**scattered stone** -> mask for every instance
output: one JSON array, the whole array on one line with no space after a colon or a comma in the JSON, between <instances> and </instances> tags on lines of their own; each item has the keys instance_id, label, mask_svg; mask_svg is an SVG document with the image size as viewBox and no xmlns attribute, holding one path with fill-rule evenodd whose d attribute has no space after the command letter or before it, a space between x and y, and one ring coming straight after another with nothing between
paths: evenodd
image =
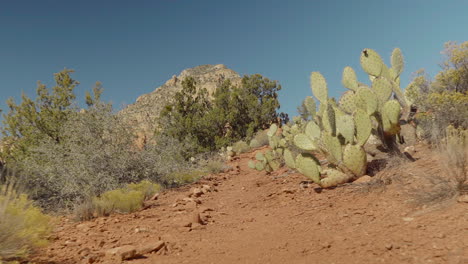
<instances>
[{"instance_id":1,"label":"scattered stone","mask_svg":"<svg viewBox=\"0 0 468 264\"><path fill-rule=\"evenodd\" d=\"M372 179L372 177L367 175L365 175L360 177L353 182L357 183L366 183L371 181Z\"/></svg>"},{"instance_id":2,"label":"scattered stone","mask_svg":"<svg viewBox=\"0 0 468 264\"><path fill-rule=\"evenodd\" d=\"M91 252L91 249L87 247L80 249L78 252L79 255L83 257L84 257L88 256Z\"/></svg>"},{"instance_id":3,"label":"scattered stone","mask_svg":"<svg viewBox=\"0 0 468 264\"><path fill-rule=\"evenodd\" d=\"M137 233L149 232L150 231L146 228L142 227L138 227L134 229L134 232Z\"/></svg>"},{"instance_id":4,"label":"scattered stone","mask_svg":"<svg viewBox=\"0 0 468 264\"><path fill-rule=\"evenodd\" d=\"M416 150L414 146L409 146L405 148L404 151L405 152L412 156L413 155L416 153Z\"/></svg>"},{"instance_id":5,"label":"scattered stone","mask_svg":"<svg viewBox=\"0 0 468 264\"><path fill-rule=\"evenodd\" d=\"M211 208L207 207L200 207L199 210L200 213L204 213L210 211L215 211Z\"/></svg>"},{"instance_id":6,"label":"scattered stone","mask_svg":"<svg viewBox=\"0 0 468 264\"><path fill-rule=\"evenodd\" d=\"M90 227L88 223L81 223L83 224L79 224L76 226L76 230L77 229L81 230L85 232L89 231Z\"/></svg>"},{"instance_id":7,"label":"scattered stone","mask_svg":"<svg viewBox=\"0 0 468 264\"><path fill-rule=\"evenodd\" d=\"M207 185L202 185L202 192L206 194L207 192L211 192L211 188L212 190L211 186Z\"/></svg>"},{"instance_id":8,"label":"scattered stone","mask_svg":"<svg viewBox=\"0 0 468 264\"><path fill-rule=\"evenodd\" d=\"M138 257L136 248L134 246L130 245L127 245L119 247L110 249L105 251L106 256L108 256L112 258L116 257L120 260L127 260L132 259Z\"/></svg>"},{"instance_id":9,"label":"scattered stone","mask_svg":"<svg viewBox=\"0 0 468 264\"><path fill-rule=\"evenodd\" d=\"M157 200L160 194L158 193L155 194L149 199L153 201Z\"/></svg>"},{"instance_id":10,"label":"scattered stone","mask_svg":"<svg viewBox=\"0 0 468 264\"><path fill-rule=\"evenodd\" d=\"M69 240L68 240L64 242L65 246L69 247L78 246L79 244L77 242Z\"/></svg>"},{"instance_id":11,"label":"scattered stone","mask_svg":"<svg viewBox=\"0 0 468 264\"><path fill-rule=\"evenodd\" d=\"M202 189L198 188L193 188L191 192L192 195L196 197L200 197L203 193Z\"/></svg>"},{"instance_id":12,"label":"scattered stone","mask_svg":"<svg viewBox=\"0 0 468 264\"><path fill-rule=\"evenodd\" d=\"M201 218L200 215L200 213L196 212L193 214L192 221L191 223L193 224L197 224L204 225L204 223Z\"/></svg>"},{"instance_id":13,"label":"scattered stone","mask_svg":"<svg viewBox=\"0 0 468 264\"><path fill-rule=\"evenodd\" d=\"M389 243L390 244L386 244L385 247L387 250L391 250L393 247L393 245Z\"/></svg>"},{"instance_id":14,"label":"scattered stone","mask_svg":"<svg viewBox=\"0 0 468 264\"><path fill-rule=\"evenodd\" d=\"M294 189L290 189L284 188L282 191L282 192L287 194L291 194L295 193L295 190Z\"/></svg>"},{"instance_id":15,"label":"scattered stone","mask_svg":"<svg viewBox=\"0 0 468 264\"><path fill-rule=\"evenodd\" d=\"M466 195L462 195L458 197L457 201L461 203L468 203L468 194L464 194Z\"/></svg>"},{"instance_id":16,"label":"scattered stone","mask_svg":"<svg viewBox=\"0 0 468 264\"><path fill-rule=\"evenodd\" d=\"M90 264L98 262L99 258L100 260L101 255L97 254L91 254L87 256L86 256L81 263L86 264Z\"/></svg>"},{"instance_id":17,"label":"scattered stone","mask_svg":"<svg viewBox=\"0 0 468 264\"><path fill-rule=\"evenodd\" d=\"M137 251L138 256L139 255L143 255L148 254L153 252L157 252L164 247L165 243L166 242L160 241L156 241L158 242L150 243L140 247Z\"/></svg>"},{"instance_id":18,"label":"scattered stone","mask_svg":"<svg viewBox=\"0 0 468 264\"><path fill-rule=\"evenodd\" d=\"M410 222L414 220L414 218L412 217L403 217L403 219L402 217L403 221L408 222Z\"/></svg>"},{"instance_id":19,"label":"scattered stone","mask_svg":"<svg viewBox=\"0 0 468 264\"><path fill-rule=\"evenodd\" d=\"M105 244L105 241L103 240L101 240L98 245L101 249Z\"/></svg>"}]
</instances>

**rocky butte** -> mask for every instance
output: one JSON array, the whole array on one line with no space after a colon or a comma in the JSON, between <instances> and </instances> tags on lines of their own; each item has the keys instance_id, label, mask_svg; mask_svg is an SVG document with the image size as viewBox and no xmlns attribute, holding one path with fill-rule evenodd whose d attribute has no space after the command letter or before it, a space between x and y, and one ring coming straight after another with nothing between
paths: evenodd
<instances>
[{"instance_id":1,"label":"rocky butte","mask_svg":"<svg viewBox=\"0 0 468 264\"><path fill-rule=\"evenodd\" d=\"M138 138L137 143L140 146L154 135L154 131L158 128L156 120L164 106L170 103L176 93L182 89L182 81L187 77L193 77L196 82L197 89L205 88L211 96L215 92L216 88L226 80L230 80L235 85L241 84L241 78L238 73L221 64L215 65L203 65L183 70L178 76L175 75L170 79L150 93L139 96L135 103L129 105L119 112L124 121L128 122L134 128Z\"/></svg>"}]
</instances>

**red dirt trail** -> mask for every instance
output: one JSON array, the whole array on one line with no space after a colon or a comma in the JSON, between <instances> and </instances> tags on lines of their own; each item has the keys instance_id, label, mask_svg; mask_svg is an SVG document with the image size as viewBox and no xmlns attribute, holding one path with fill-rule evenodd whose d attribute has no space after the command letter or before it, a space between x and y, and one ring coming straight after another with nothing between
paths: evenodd
<instances>
[{"instance_id":1,"label":"red dirt trail","mask_svg":"<svg viewBox=\"0 0 468 264\"><path fill-rule=\"evenodd\" d=\"M114 215L80 223L60 217L51 245L37 253L33 260L37 263L119 263L140 264L159 263L163 264L182 263L331 263L468 263L468 203L458 202L456 197L440 202L423 204L411 203L412 193L432 194L438 191L430 177L445 174L434 156L426 149L416 155L417 161L398 165L380 172L368 182L360 183L355 182L333 189L320 190L317 185L306 182L305 176L283 169L269 175L249 169L247 163L254 153L243 153L239 159L229 163L231 170L217 175L210 175L191 185L162 192L157 200L149 202L147 209L128 215ZM119 255L112 256L108 254L112 248L142 249L149 246L161 248L124 261ZM205 184L205 194L192 195L194 188L201 188Z\"/></svg>"}]
</instances>

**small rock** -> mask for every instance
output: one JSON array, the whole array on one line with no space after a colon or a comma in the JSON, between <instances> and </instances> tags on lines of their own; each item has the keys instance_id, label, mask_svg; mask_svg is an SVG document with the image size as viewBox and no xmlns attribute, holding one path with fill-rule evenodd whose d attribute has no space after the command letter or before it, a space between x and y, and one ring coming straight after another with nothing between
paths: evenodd
<instances>
[{"instance_id":1,"label":"small rock","mask_svg":"<svg viewBox=\"0 0 468 264\"><path fill-rule=\"evenodd\" d=\"M160 194L158 193L155 194L149 199L154 201L157 200Z\"/></svg>"},{"instance_id":2,"label":"small rock","mask_svg":"<svg viewBox=\"0 0 468 264\"><path fill-rule=\"evenodd\" d=\"M78 224L76 227L76 229L82 230L86 232L87 230L88 232L90 228L88 224L86 223L81 223L83 224Z\"/></svg>"},{"instance_id":3,"label":"small rock","mask_svg":"<svg viewBox=\"0 0 468 264\"><path fill-rule=\"evenodd\" d=\"M412 217L403 217L403 219L402 217L403 221L408 222L412 221L415 219Z\"/></svg>"},{"instance_id":4,"label":"small rock","mask_svg":"<svg viewBox=\"0 0 468 264\"><path fill-rule=\"evenodd\" d=\"M215 211L211 208L207 207L200 207L199 210L200 213L203 213L209 211Z\"/></svg>"},{"instance_id":5,"label":"small rock","mask_svg":"<svg viewBox=\"0 0 468 264\"><path fill-rule=\"evenodd\" d=\"M80 249L78 252L79 255L83 257L84 257L88 256L91 252L91 249L87 247Z\"/></svg>"},{"instance_id":6,"label":"small rock","mask_svg":"<svg viewBox=\"0 0 468 264\"><path fill-rule=\"evenodd\" d=\"M142 227L138 227L134 229L134 232L137 233L149 232L150 231L146 228Z\"/></svg>"},{"instance_id":7,"label":"small rock","mask_svg":"<svg viewBox=\"0 0 468 264\"><path fill-rule=\"evenodd\" d=\"M387 250L391 250L393 247L393 245L391 244L386 244L385 247Z\"/></svg>"},{"instance_id":8,"label":"small rock","mask_svg":"<svg viewBox=\"0 0 468 264\"><path fill-rule=\"evenodd\" d=\"M124 246L123 246L106 250L105 254L108 256L112 257L116 257L120 260L127 260L132 259L138 256L137 253L137 251L135 247L131 245L126 245Z\"/></svg>"},{"instance_id":9,"label":"small rock","mask_svg":"<svg viewBox=\"0 0 468 264\"><path fill-rule=\"evenodd\" d=\"M200 213L196 212L193 215L192 220L192 224L197 224L204 225L204 223L201 218L200 215Z\"/></svg>"},{"instance_id":10,"label":"small rock","mask_svg":"<svg viewBox=\"0 0 468 264\"><path fill-rule=\"evenodd\" d=\"M98 261L101 256L102 255L96 254L91 254L87 256L86 256L81 263L86 264L90 264L98 262Z\"/></svg>"},{"instance_id":11,"label":"small rock","mask_svg":"<svg viewBox=\"0 0 468 264\"><path fill-rule=\"evenodd\" d=\"M143 255L158 251L164 247L165 243L162 241L156 241L158 242L150 243L140 247L137 251L138 256L139 255Z\"/></svg>"},{"instance_id":12,"label":"small rock","mask_svg":"<svg viewBox=\"0 0 468 264\"><path fill-rule=\"evenodd\" d=\"M202 192L206 194L206 193L211 192L211 186L207 185L202 185L202 189L201 187Z\"/></svg>"},{"instance_id":13,"label":"small rock","mask_svg":"<svg viewBox=\"0 0 468 264\"><path fill-rule=\"evenodd\" d=\"M363 175L365 176L362 176L354 181L356 183L366 183L371 181L372 179L373 178L367 175Z\"/></svg>"},{"instance_id":14,"label":"small rock","mask_svg":"<svg viewBox=\"0 0 468 264\"><path fill-rule=\"evenodd\" d=\"M468 203L468 194L464 194L466 195L462 195L458 197L457 201L461 203Z\"/></svg>"},{"instance_id":15,"label":"small rock","mask_svg":"<svg viewBox=\"0 0 468 264\"><path fill-rule=\"evenodd\" d=\"M202 195L203 193L203 191L199 188L193 188L191 193L192 193L193 196L198 197Z\"/></svg>"},{"instance_id":16,"label":"small rock","mask_svg":"<svg viewBox=\"0 0 468 264\"><path fill-rule=\"evenodd\" d=\"M287 194L292 194L296 191L292 189L288 189L286 188L281 191Z\"/></svg>"},{"instance_id":17,"label":"small rock","mask_svg":"<svg viewBox=\"0 0 468 264\"><path fill-rule=\"evenodd\" d=\"M101 249L105 244L105 241L103 240L101 240L98 245Z\"/></svg>"},{"instance_id":18,"label":"small rock","mask_svg":"<svg viewBox=\"0 0 468 264\"><path fill-rule=\"evenodd\" d=\"M78 243L70 240L68 240L64 242L65 246L69 247L78 246Z\"/></svg>"},{"instance_id":19,"label":"small rock","mask_svg":"<svg viewBox=\"0 0 468 264\"><path fill-rule=\"evenodd\" d=\"M414 155L416 152L416 150L414 146L409 146L405 148L404 151L405 152L411 155Z\"/></svg>"}]
</instances>

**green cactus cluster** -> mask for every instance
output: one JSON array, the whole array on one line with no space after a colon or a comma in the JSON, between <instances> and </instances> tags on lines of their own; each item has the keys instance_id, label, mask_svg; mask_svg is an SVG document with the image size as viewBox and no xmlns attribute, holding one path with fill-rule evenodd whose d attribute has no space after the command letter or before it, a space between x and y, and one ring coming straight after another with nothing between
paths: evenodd
<instances>
[{"instance_id":1,"label":"green cactus cluster","mask_svg":"<svg viewBox=\"0 0 468 264\"><path fill-rule=\"evenodd\" d=\"M367 156L364 147L371 133L380 138L384 146L392 150L396 145L396 137L399 133L400 129L399 125L402 108L407 109L408 105L400 87L400 75L403 69L403 57L399 49L394 50L391 57L391 68L387 67L377 52L370 49L364 49L361 55L361 66L368 75L373 85L368 86L358 81L355 71L350 67L346 67L343 72L342 83L349 91L345 92L338 101L328 97L328 89L326 79L318 72L311 72L311 88L313 94L320 104L317 112L315 99L309 96L304 101L307 110L312 115L312 120L302 123L296 120L292 126L285 125L280 136L276 135L277 126L273 124L270 130L270 144L276 157L282 154L282 158L287 166L295 169L323 187L332 187L349 181L365 174L367 166ZM264 165L251 164L254 168L270 170L274 168L269 165L268 158L264 155L258 159ZM325 157L328 162L326 167L322 168L318 159L319 155ZM293 155L295 146L301 150L298 155Z\"/></svg>"}]
</instances>

